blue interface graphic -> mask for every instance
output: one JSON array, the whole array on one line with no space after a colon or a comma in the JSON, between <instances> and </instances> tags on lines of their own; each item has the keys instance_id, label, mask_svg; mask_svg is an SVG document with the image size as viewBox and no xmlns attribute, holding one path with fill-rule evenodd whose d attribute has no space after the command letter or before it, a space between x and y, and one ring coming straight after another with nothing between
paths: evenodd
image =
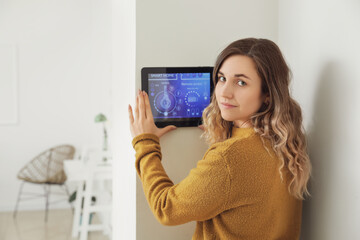
<instances>
[{"instance_id":1,"label":"blue interface graphic","mask_svg":"<svg viewBox=\"0 0 360 240\"><path fill-rule=\"evenodd\" d=\"M210 73L153 73L148 74L149 84L149 99L151 104L151 108L154 118L198 118L202 116L202 112L210 104Z\"/></svg>"}]
</instances>

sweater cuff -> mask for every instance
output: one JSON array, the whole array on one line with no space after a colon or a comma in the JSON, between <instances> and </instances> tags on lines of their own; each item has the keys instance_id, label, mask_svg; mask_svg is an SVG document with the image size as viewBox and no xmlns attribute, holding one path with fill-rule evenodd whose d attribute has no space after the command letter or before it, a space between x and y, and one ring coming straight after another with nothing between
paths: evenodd
<instances>
[{"instance_id":1,"label":"sweater cuff","mask_svg":"<svg viewBox=\"0 0 360 240\"><path fill-rule=\"evenodd\" d=\"M133 148L135 149L135 146L138 142L146 140L151 140L159 144L160 144L160 140L158 136L154 134L150 133L143 133L133 138L132 143Z\"/></svg>"}]
</instances>

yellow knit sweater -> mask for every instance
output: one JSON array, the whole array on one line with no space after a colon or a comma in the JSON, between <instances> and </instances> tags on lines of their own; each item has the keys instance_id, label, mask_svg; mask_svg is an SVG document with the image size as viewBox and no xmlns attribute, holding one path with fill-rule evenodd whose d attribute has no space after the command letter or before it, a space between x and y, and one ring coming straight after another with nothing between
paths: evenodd
<instances>
[{"instance_id":1,"label":"yellow knit sweater","mask_svg":"<svg viewBox=\"0 0 360 240\"><path fill-rule=\"evenodd\" d=\"M219 239L230 240L234 239L253 240L282 239L286 240L299 239L301 222L302 201L296 199L290 195L287 189L290 175L283 171L284 182L281 181L279 170L280 162L273 151L269 141L264 141L269 153L265 148L258 134L256 134L253 128L232 128L232 137L222 142L213 144L204 155L203 159L198 162L196 168L192 169L187 177L179 183L174 185L167 175L161 163L162 156L158 137L153 134L146 133L138 135L133 139L132 143L136 153L136 170L142 182L145 195L152 211L159 222L165 225L178 225L193 221L197 221L196 229L192 239L201 239L212 240Z\"/></svg>"}]
</instances>

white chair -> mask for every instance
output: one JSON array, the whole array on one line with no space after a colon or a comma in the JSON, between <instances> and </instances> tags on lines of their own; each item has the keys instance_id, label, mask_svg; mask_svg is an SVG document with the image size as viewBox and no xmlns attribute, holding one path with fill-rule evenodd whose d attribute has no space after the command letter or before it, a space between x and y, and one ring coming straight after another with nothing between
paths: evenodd
<instances>
[{"instance_id":1,"label":"white chair","mask_svg":"<svg viewBox=\"0 0 360 240\"><path fill-rule=\"evenodd\" d=\"M80 240L86 240L89 231L97 231L102 230L106 233L111 234L111 221L109 220L109 216L111 212L111 201L101 204L100 200L94 205L91 204L92 195L97 197L107 194L111 197L111 189L106 192L105 182L108 182L112 180L112 166L111 162L102 162L105 153L96 149L85 147L82 152L80 161L65 161L63 166L68 177L67 181L72 182L77 182L77 190L75 204L75 209L73 222L72 237L78 237L80 232ZM95 213L95 212L103 215L103 220L101 224L90 224L91 214Z\"/></svg>"}]
</instances>

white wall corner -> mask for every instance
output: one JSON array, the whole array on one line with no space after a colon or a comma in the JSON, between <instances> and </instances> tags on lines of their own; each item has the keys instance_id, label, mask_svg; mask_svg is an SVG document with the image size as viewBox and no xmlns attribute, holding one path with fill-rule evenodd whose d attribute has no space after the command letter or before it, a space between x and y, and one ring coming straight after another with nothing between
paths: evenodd
<instances>
[{"instance_id":1,"label":"white wall corner","mask_svg":"<svg viewBox=\"0 0 360 240\"><path fill-rule=\"evenodd\" d=\"M113 182L113 206L112 227L113 231L112 235L113 239L136 240L136 172L134 164L134 152L131 143L132 138L130 132L127 111L128 106L135 98L135 61L136 51L135 47L136 41L136 1L130 0L112 0L112 85L113 127L112 131L113 133L111 141L113 154Z\"/></svg>"}]
</instances>

